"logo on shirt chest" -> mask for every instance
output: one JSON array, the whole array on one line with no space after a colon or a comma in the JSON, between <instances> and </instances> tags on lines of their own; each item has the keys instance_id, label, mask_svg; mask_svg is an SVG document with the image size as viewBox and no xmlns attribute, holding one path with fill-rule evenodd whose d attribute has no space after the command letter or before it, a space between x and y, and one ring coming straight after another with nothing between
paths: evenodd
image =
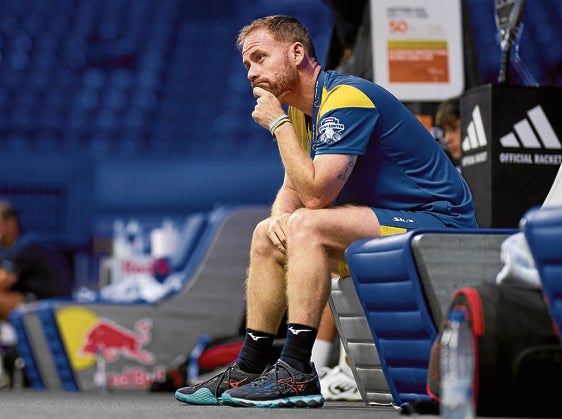
<instances>
[{"instance_id":1,"label":"logo on shirt chest","mask_svg":"<svg viewBox=\"0 0 562 419\"><path fill-rule=\"evenodd\" d=\"M334 117L325 117L321 122L318 129L319 134L314 144L314 149L321 145L329 145L334 144L342 140L343 136L344 125L340 123L338 119Z\"/></svg>"}]
</instances>

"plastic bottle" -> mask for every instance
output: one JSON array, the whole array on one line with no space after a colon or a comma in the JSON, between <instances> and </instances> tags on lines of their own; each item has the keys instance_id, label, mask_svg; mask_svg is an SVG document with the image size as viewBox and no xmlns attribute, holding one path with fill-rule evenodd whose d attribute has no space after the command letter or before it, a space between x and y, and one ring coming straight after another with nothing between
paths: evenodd
<instances>
[{"instance_id":1,"label":"plastic bottle","mask_svg":"<svg viewBox=\"0 0 562 419\"><path fill-rule=\"evenodd\" d=\"M199 377L199 359L202 353L211 341L211 337L208 335L202 335L196 345L191 352L189 358L189 362L187 372L188 381L195 382Z\"/></svg>"},{"instance_id":2,"label":"plastic bottle","mask_svg":"<svg viewBox=\"0 0 562 419\"><path fill-rule=\"evenodd\" d=\"M127 237L132 254L133 255L138 256L144 254L144 240L142 227L140 223L137 219L132 219L128 221L126 227L126 231Z\"/></svg>"},{"instance_id":3,"label":"plastic bottle","mask_svg":"<svg viewBox=\"0 0 562 419\"><path fill-rule=\"evenodd\" d=\"M151 253L154 258L171 258L176 250L178 245L179 237L179 233L172 220L168 218L165 218L162 223L161 227L153 229L150 234L151 248Z\"/></svg>"},{"instance_id":4,"label":"plastic bottle","mask_svg":"<svg viewBox=\"0 0 562 419\"><path fill-rule=\"evenodd\" d=\"M21 391L24 387L24 372L25 364L24 359L18 356L15 360L14 363L13 377L11 386L13 391Z\"/></svg>"},{"instance_id":5,"label":"plastic bottle","mask_svg":"<svg viewBox=\"0 0 562 419\"><path fill-rule=\"evenodd\" d=\"M131 252L131 247L128 242L127 233L125 229L125 223L120 219L116 219L113 223L113 256L119 259L124 258L129 256Z\"/></svg>"},{"instance_id":6,"label":"plastic bottle","mask_svg":"<svg viewBox=\"0 0 562 419\"><path fill-rule=\"evenodd\" d=\"M441 398L440 405L440 417L448 419L470 419L475 417L475 409L473 395L474 373L474 351L472 333L467 323L465 311L457 309L449 311L448 320L442 334L440 352L440 379L441 385L440 394Z\"/></svg>"},{"instance_id":7,"label":"plastic bottle","mask_svg":"<svg viewBox=\"0 0 562 419\"><path fill-rule=\"evenodd\" d=\"M102 349L98 347L96 350L96 360L95 369L93 377L94 381L94 386L96 391L103 394L106 393L107 387L107 376L106 365L105 360L103 356Z\"/></svg>"},{"instance_id":8,"label":"plastic bottle","mask_svg":"<svg viewBox=\"0 0 562 419\"><path fill-rule=\"evenodd\" d=\"M176 250L179 239L179 233L173 221L169 218L165 218L162 222L161 228L164 236L165 244L165 252L164 257L169 258L173 255L175 250Z\"/></svg>"},{"instance_id":9,"label":"plastic bottle","mask_svg":"<svg viewBox=\"0 0 562 419\"><path fill-rule=\"evenodd\" d=\"M0 322L0 389L8 385L8 378L6 374L3 366L4 364L4 347L2 343L3 337L2 329L3 327L3 322Z\"/></svg>"}]
</instances>

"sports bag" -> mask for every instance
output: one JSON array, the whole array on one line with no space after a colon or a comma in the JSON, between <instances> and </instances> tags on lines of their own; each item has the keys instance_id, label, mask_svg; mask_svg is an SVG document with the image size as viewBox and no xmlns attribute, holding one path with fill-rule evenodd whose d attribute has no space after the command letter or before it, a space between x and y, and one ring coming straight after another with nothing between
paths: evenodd
<instances>
[{"instance_id":1,"label":"sports bag","mask_svg":"<svg viewBox=\"0 0 562 419\"><path fill-rule=\"evenodd\" d=\"M482 282L476 286L458 289L454 294L450 307L464 308L468 313L469 323L474 339L475 360L474 393L476 412L477 416L546 417L555 416L560 417L562 410L559 399L562 376L562 345L557 331L540 288L533 288L517 282ZM441 330L432 347L428 371L427 390L433 401L439 401L440 374L439 369L439 345L443 324Z\"/></svg>"}]
</instances>

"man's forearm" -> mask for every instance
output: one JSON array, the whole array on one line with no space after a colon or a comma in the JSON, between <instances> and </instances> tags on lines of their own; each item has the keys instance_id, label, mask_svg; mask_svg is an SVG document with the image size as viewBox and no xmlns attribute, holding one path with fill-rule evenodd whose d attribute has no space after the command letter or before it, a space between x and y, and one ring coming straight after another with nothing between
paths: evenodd
<instances>
[{"instance_id":1,"label":"man's forearm","mask_svg":"<svg viewBox=\"0 0 562 419\"><path fill-rule=\"evenodd\" d=\"M295 191L283 185L277 194L276 198L272 206L271 213L271 217L276 218L287 213L293 213L297 209L303 207L302 203L298 197Z\"/></svg>"}]
</instances>

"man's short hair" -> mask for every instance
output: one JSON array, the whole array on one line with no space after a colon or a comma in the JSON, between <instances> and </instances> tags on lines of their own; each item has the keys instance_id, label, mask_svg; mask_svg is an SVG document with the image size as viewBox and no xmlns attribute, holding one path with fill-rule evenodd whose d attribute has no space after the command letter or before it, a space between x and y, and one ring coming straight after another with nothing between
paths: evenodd
<instances>
[{"instance_id":1,"label":"man's short hair","mask_svg":"<svg viewBox=\"0 0 562 419\"><path fill-rule=\"evenodd\" d=\"M440 104L436 113L435 124L436 126L443 130L447 127L453 124L460 119L460 100L457 96L443 101Z\"/></svg>"},{"instance_id":2,"label":"man's short hair","mask_svg":"<svg viewBox=\"0 0 562 419\"><path fill-rule=\"evenodd\" d=\"M308 56L316 61L317 59L315 48L309 33L302 23L297 19L293 17L284 15L273 15L260 18L255 20L241 29L238 35L237 42L237 47L241 50L246 37L255 30L264 28L271 32L275 40L289 43L296 42L302 43Z\"/></svg>"}]
</instances>

